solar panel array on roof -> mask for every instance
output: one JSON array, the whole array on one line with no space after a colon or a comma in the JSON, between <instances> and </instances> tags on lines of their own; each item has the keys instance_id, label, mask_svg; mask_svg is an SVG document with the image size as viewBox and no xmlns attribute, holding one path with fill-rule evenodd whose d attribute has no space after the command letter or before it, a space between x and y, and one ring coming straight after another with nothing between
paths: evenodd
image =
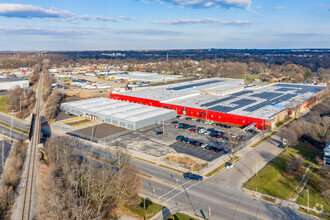
<instances>
[{"instance_id":1,"label":"solar panel array on roof","mask_svg":"<svg viewBox=\"0 0 330 220\"><path fill-rule=\"evenodd\" d=\"M264 99L266 99L270 100L279 96L283 95L283 93L279 93L267 92L261 92L263 93L259 93L251 95L252 97L256 97Z\"/></svg>"},{"instance_id":2,"label":"solar panel array on roof","mask_svg":"<svg viewBox=\"0 0 330 220\"><path fill-rule=\"evenodd\" d=\"M288 100L298 95L295 94L286 94L282 96L274 99L265 101L255 105L247 108L243 110L245 111L252 112L263 107L268 106L266 105L271 105L279 102L283 102Z\"/></svg>"},{"instance_id":3,"label":"solar panel array on roof","mask_svg":"<svg viewBox=\"0 0 330 220\"><path fill-rule=\"evenodd\" d=\"M262 102L258 104L252 106L245 109L243 110L245 111L252 112L263 107L268 105L272 103L272 101L266 101Z\"/></svg>"},{"instance_id":4,"label":"solar panel array on roof","mask_svg":"<svg viewBox=\"0 0 330 220\"><path fill-rule=\"evenodd\" d=\"M283 92L294 91L297 89L293 88L283 88L285 87L274 90L276 91Z\"/></svg>"},{"instance_id":5,"label":"solar panel array on roof","mask_svg":"<svg viewBox=\"0 0 330 220\"><path fill-rule=\"evenodd\" d=\"M301 93L311 92L316 93L323 90L325 87L309 85L298 85L288 84L282 83L284 84L277 84L273 85L273 86L289 88L293 88L300 89L300 90L296 92Z\"/></svg>"},{"instance_id":6,"label":"solar panel array on roof","mask_svg":"<svg viewBox=\"0 0 330 220\"><path fill-rule=\"evenodd\" d=\"M178 91L176 90L181 90L185 89L190 88L201 86L215 84L221 82L223 82L223 80L211 80L213 81L208 81L204 82L196 83L180 86L169 88L166 89L169 90L173 90Z\"/></svg>"},{"instance_id":7,"label":"solar panel array on roof","mask_svg":"<svg viewBox=\"0 0 330 220\"><path fill-rule=\"evenodd\" d=\"M211 110L215 111L228 113L229 112L243 107L253 103L257 101L256 100L248 99L242 99L229 103L237 106L226 106L218 105L210 108L207 110Z\"/></svg>"},{"instance_id":8,"label":"solar panel array on roof","mask_svg":"<svg viewBox=\"0 0 330 220\"><path fill-rule=\"evenodd\" d=\"M240 106L246 106L251 104L255 102L256 102L256 100L248 99L242 99L229 103L232 104L236 104Z\"/></svg>"},{"instance_id":9,"label":"solar panel array on roof","mask_svg":"<svg viewBox=\"0 0 330 220\"><path fill-rule=\"evenodd\" d=\"M250 93L253 93L253 91L239 91L241 92L237 92L229 95L237 97L243 95Z\"/></svg>"},{"instance_id":10,"label":"solar panel array on roof","mask_svg":"<svg viewBox=\"0 0 330 220\"><path fill-rule=\"evenodd\" d=\"M214 101L207 103L201 105L201 107L207 107L217 104L230 100L235 98L230 96L225 98L224 98Z\"/></svg>"}]
</instances>

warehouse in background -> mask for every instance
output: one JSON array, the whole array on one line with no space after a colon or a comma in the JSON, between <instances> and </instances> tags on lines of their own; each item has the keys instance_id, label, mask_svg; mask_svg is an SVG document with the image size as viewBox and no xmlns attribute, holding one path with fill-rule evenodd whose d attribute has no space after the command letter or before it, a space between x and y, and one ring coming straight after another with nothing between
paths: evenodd
<instances>
[{"instance_id":1,"label":"warehouse in background","mask_svg":"<svg viewBox=\"0 0 330 220\"><path fill-rule=\"evenodd\" d=\"M3 90L10 90L16 88L14 87L27 88L29 87L29 80L19 79L12 79L4 78L0 78L0 89Z\"/></svg>"},{"instance_id":2,"label":"warehouse in background","mask_svg":"<svg viewBox=\"0 0 330 220\"><path fill-rule=\"evenodd\" d=\"M64 103L60 106L62 110L74 115L81 116L86 116L86 118L93 120L97 120L101 122L110 124L129 129L134 130L158 123L167 120L171 119L176 117L176 111L167 109L164 109L127 102L109 99L107 98L92 98L94 99L89 99Z\"/></svg>"},{"instance_id":3,"label":"warehouse in background","mask_svg":"<svg viewBox=\"0 0 330 220\"><path fill-rule=\"evenodd\" d=\"M244 81L239 79L215 78L211 78L153 88L148 88L119 93L111 93L109 98L114 99L174 110L179 114L194 117L225 123L241 126L247 126L255 123L256 127L263 130L275 127L276 123L285 120L286 118L295 116L300 112L305 110L317 103L319 98L326 87L321 86L286 83L269 84L264 86L244 86Z\"/></svg>"}]
</instances>

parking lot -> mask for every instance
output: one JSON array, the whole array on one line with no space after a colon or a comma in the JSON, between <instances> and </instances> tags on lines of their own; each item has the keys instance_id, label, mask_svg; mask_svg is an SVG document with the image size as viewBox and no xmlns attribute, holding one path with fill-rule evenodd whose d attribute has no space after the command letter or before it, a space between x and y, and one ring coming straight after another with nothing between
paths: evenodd
<instances>
[{"instance_id":1,"label":"parking lot","mask_svg":"<svg viewBox=\"0 0 330 220\"><path fill-rule=\"evenodd\" d=\"M120 142L123 147L139 151L156 156L163 156L169 153L181 153L193 156L206 161L211 161L235 149L239 145L253 136L253 134L244 132L242 129L234 127L230 128L222 127L215 124L206 124L202 121L197 121L193 119L189 120L176 118L167 122L163 125L162 123L145 128L133 131L120 137L112 142ZM212 132L206 131L212 129L213 129L222 134L217 136L213 135L213 137L209 136ZM191 129L195 129L203 126L204 133L201 132L191 131ZM178 136L182 136L189 140L187 144L187 141L177 140ZM176 128L183 124L187 126L191 126L191 128ZM201 143L199 146L197 142Z\"/></svg>"}]
</instances>

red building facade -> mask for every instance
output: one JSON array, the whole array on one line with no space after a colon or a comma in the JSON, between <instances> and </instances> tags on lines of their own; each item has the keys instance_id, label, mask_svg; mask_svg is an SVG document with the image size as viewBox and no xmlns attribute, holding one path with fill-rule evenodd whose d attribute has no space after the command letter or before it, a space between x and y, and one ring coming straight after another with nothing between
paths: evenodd
<instances>
[{"instance_id":1,"label":"red building facade","mask_svg":"<svg viewBox=\"0 0 330 220\"><path fill-rule=\"evenodd\" d=\"M117 94L110 94L110 98L123 101L151 106L162 108L166 108L177 111L177 114L193 117L199 118L206 119L213 121L231 124L242 126L246 126L253 123L257 123L257 128L263 130L271 128L271 122L268 120L237 115L213 111L202 109L187 107L178 105L174 105L155 100L148 99Z\"/></svg>"}]
</instances>

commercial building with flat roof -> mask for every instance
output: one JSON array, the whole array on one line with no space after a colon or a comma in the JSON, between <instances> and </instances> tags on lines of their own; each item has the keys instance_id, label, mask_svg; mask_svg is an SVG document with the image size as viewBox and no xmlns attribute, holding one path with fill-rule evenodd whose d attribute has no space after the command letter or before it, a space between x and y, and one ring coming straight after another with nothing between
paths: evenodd
<instances>
[{"instance_id":1,"label":"commercial building with flat roof","mask_svg":"<svg viewBox=\"0 0 330 220\"><path fill-rule=\"evenodd\" d=\"M104 98L94 98L90 99L75 101L61 104L61 109L71 114L82 116L86 116L87 118L110 124L129 129L133 130L141 128L176 117L176 111L167 109L163 109L144 105L121 101Z\"/></svg>"},{"instance_id":2,"label":"commercial building with flat roof","mask_svg":"<svg viewBox=\"0 0 330 220\"><path fill-rule=\"evenodd\" d=\"M271 84L263 86L257 86L245 87L243 80L237 79L215 78L211 78L155 88L149 88L125 92L117 94L110 94L110 98L120 100L147 105L176 110L179 114L243 126L255 123L259 129L263 129L274 128L276 123L303 110L318 102L318 95L326 88L323 86L307 85L303 84L281 83Z\"/></svg>"},{"instance_id":3,"label":"commercial building with flat roof","mask_svg":"<svg viewBox=\"0 0 330 220\"><path fill-rule=\"evenodd\" d=\"M0 78L0 89L10 90L16 88L14 87L28 88L29 86L29 80L18 79L14 79Z\"/></svg>"}]
</instances>

